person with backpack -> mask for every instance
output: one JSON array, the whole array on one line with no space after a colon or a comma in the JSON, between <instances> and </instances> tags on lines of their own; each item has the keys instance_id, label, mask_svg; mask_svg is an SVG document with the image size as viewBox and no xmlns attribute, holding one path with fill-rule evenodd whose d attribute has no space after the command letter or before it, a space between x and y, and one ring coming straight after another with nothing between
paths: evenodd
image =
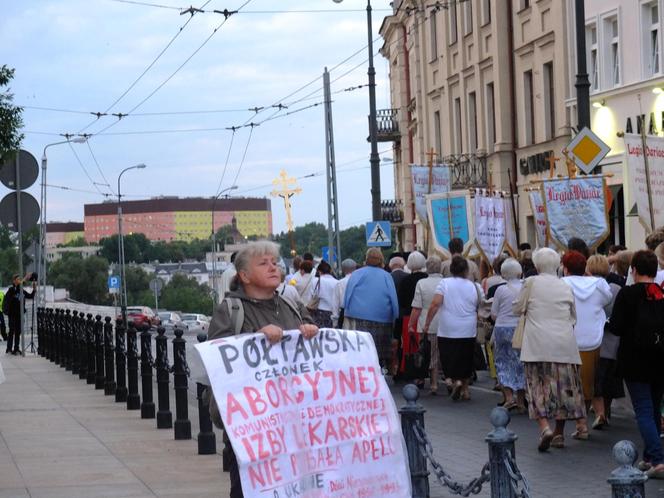
<instances>
[{"instance_id":1,"label":"person with backpack","mask_svg":"<svg viewBox=\"0 0 664 498\"><path fill-rule=\"evenodd\" d=\"M269 241L258 241L250 243L238 252L235 259L236 275L225 298L216 309L208 330L208 340L245 333L262 332L272 344L278 343L283 336L284 330L299 330L307 340L318 334L318 328L312 321L306 309L301 302L295 304L285 299L276 291L281 282L281 274L279 266L279 245ZM243 498L237 459L225 432L223 437L226 448L231 448L228 458L231 485L230 498ZM210 396L210 417L217 427L223 428L223 423L214 397Z\"/></svg>"},{"instance_id":2,"label":"person with backpack","mask_svg":"<svg viewBox=\"0 0 664 498\"><path fill-rule=\"evenodd\" d=\"M21 322L20 318L21 308L20 303L21 277L16 273L12 278L12 284L7 291L3 300L2 309L3 313L7 315L9 320L9 334L7 344L6 353L16 355L20 354L20 336L21 332L20 327ZM34 297L36 284L33 280L32 288L32 292L23 291L24 297L30 299Z\"/></svg>"},{"instance_id":3,"label":"person with backpack","mask_svg":"<svg viewBox=\"0 0 664 498\"><path fill-rule=\"evenodd\" d=\"M664 451L660 437L660 407L664 393L664 290L654 282L658 268L657 256L651 250L641 250L634 253L631 263L631 274L634 284L622 288L617 294L610 320L610 331L620 338L617 360L619 372L623 377L630 395L640 433L644 444L643 459L638 465L639 469L646 472L649 478L664 479Z\"/></svg>"}]
</instances>

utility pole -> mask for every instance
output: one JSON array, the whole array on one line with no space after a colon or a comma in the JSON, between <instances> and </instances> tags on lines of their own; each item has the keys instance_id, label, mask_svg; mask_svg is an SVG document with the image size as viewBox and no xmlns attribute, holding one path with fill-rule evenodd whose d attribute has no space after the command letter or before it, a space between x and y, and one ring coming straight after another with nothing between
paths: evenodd
<instances>
[{"instance_id":1,"label":"utility pole","mask_svg":"<svg viewBox=\"0 0 664 498\"><path fill-rule=\"evenodd\" d=\"M326 155L326 176L328 211L328 246L329 262L337 274L340 275L340 263L341 259L337 188L332 112L331 101L330 81L328 69L326 67L323 75L324 93L325 131Z\"/></svg>"}]
</instances>

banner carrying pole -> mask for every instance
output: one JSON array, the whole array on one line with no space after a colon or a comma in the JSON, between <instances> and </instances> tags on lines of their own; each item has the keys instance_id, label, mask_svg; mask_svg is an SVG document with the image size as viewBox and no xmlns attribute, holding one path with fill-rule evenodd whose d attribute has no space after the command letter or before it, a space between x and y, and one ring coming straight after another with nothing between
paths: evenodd
<instances>
[{"instance_id":1,"label":"banner carrying pole","mask_svg":"<svg viewBox=\"0 0 664 498\"><path fill-rule=\"evenodd\" d=\"M645 174L648 201L648 205L650 225L650 232L652 233L655 229L655 223L652 199L652 191L650 179L650 171L647 150L647 142L645 130L646 123L645 122L645 116L641 111L641 96L639 93L637 97L639 101L640 114L639 116L641 137L643 153Z\"/></svg>"}]
</instances>

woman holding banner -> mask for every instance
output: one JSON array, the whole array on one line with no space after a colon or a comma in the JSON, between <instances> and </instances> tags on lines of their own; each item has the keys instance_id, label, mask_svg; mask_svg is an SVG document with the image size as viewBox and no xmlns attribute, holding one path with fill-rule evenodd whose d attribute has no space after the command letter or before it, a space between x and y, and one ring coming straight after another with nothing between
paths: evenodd
<instances>
[{"instance_id":1,"label":"woman holding banner","mask_svg":"<svg viewBox=\"0 0 664 498\"><path fill-rule=\"evenodd\" d=\"M281 282L279 264L279 245L268 241L251 242L236 254L235 263L237 273L231 284L231 290L216 309L208 330L208 340L243 333L262 332L272 344L279 342L283 336L284 330L299 329L305 338L310 339L318 333L318 327L314 325L305 307L299 302L297 306L282 298L276 291ZM237 460L224 431L224 444L230 449L229 462L229 469L231 485L230 498L242 498L243 496ZM209 404L211 418L217 427L223 428L221 417L213 395ZM242 323L239 323L239 316L243 316ZM240 306L244 312L237 313Z\"/></svg>"},{"instance_id":2,"label":"woman holding banner","mask_svg":"<svg viewBox=\"0 0 664 498\"><path fill-rule=\"evenodd\" d=\"M585 420L586 414L583 400L580 370L581 361L573 329L576 319L574 296L569 285L557 277L557 271L560 265L560 256L553 249L543 248L534 252L533 259L538 275L526 280L513 307L514 313L518 316L525 315L520 359L524 364L526 383L530 397L529 410L530 418L536 420L540 429L539 451L547 451L550 446L564 447L564 428L566 420ZM550 428L549 419L555 419L555 431Z\"/></svg>"}]
</instances>

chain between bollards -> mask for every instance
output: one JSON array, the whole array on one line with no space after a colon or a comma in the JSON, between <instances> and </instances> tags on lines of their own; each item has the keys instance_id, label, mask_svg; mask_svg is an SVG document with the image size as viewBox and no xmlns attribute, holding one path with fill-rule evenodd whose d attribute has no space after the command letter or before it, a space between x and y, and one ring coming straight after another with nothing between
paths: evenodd
<instances>
[{"instance_id":1,"label":"chain between bollards","mask_svg":"<svg viewBox=\"0 0 664 498\"><path fill-rule=\"evenodd\" d=\"M108 396L114 395L116 390L114 356L113 331L112 319L107 316L104 320L103 330L104 338L105 372L104 389L104 394Z\"/></svg>"},{"instance_id":2,"label":"chain between bollards","mask_svg":"<svg viewBox=\"0 0 664 498\"><path fill-rule=\"evenodd\" d=\"M101 315L96 315L93 327L93 331L95 347L95 389L99 390L104 389L105 381L105 369L104 346L104 338L102 318Z\"/></svg>"},{"instance_id":3,"label":"chain between bollards","mask_svg":"<svg viewBox=\"0 0 664 498\"><path fill-rule=\"evenodd\" d=\"M153 400L152 369L154 365L151 348L151 341L152 337L149 329L145 328L140 335L141 349L141 381L142 391L141 414L141 418L146 419L155 418L155 405Z\"/></svg>"},{"instance_id":4,"label":"chain between bollards","mask_svg":"<svg viewBox=\"0 0 664 498\"><path fill-rule=\"evenodd\" d=\"M86 380L87 384L94 385L96 381L96 360L95 337L95 323L93 315L90 312L87 317L85 333L85 337L87 352L87 376Z\"/></svg>"},{"instance_id":5,"label":"chain between bollards","mask_svg":"<svg viewBox=\"0 0 664 498\"><path fill-rule=\"evenodd\" d=\"M77 336L78 355L79 375L79 379L85 379L87 382L87 362L88 360L86 338L87 324L86 316L83 312L79 312Z\"/></svg>"},{"instance_id":6,"label":"chain between bollards","mask_svg":"<svg viewBox=\"0 0 664 498\"><path fill-rule=\"evenodd\" d=\"M115 337L115 351L116 373L116 379L115 402L126 402L128 394L126 384L125 330L122 318L116 320Z\"/></svg>"},{"instance_id":7,"label":"chain between bollards","mask_svg":"<svg viewBox=\"0 0 664 498\"><path fill-rule=\"evenodd\" d=\"M127 349L126 353L128 386L127 405L127 410L136 410L140 409L140 397L138 389L138 362L137 339L137 331L133 322L129 322L127 330Z\"/></svg>"},{"instance_id":8,"label":"chain between bollards","mask_svg":"<svg viewBox=\"0 0 664 498\"><path fill-rule=\"evenodd\" d=\"M175 328L174 333L176 337L172 340L174 361L173 368L173 378L175 397L176 419L174 425L174 436L176 440L191 439L191 423L188 417L188 380L189 370L186 359L186 341L182 338L183 332L180 328Z\"/></svg>"},{"instance_id":9,"label":"chain between bollards","mask_svg":"<svg viewBox=\"0 0 664 498\"><path fill-rule=\"evenodd\" d=\"M164 335L166 330L162 327L159 327L156 339L156 358L155 367L157 374L158 400L157 429L172 428L172 414L170 410L169 385L169 376L170 368L168 362L168 348L167 339Z\"/></svg>"},{"instance_id":10,"label":"chain between bollards","mask_svg":"<svg viewBox=\"0 0 664 498\"><path fill-rule=\"evenodd\" d=\"M67 309L65 312L65 334L64 338L65 358L65 371L72 371L74 367L73 365L74 351L74 343L73 339L74 335L74 323L78 313L76 310L73 315L71 310Z\"/></svg>"},{"instance_id":11,"label":"chain between bollards","mask_svg":"<svg viewBox=\"0 0 664 498\"><path fill-rule=\"evenodd\" d=\"M197 382L197 394L199 421L199 432L197 436L198 448L198 454L203 455L216 454L216 436L214 432L209 410L209 397L206 393L206 385ZM207 334L202 332L197 335L197 339L199 343L207 341Z\"/></svg>"}]
</instances>

